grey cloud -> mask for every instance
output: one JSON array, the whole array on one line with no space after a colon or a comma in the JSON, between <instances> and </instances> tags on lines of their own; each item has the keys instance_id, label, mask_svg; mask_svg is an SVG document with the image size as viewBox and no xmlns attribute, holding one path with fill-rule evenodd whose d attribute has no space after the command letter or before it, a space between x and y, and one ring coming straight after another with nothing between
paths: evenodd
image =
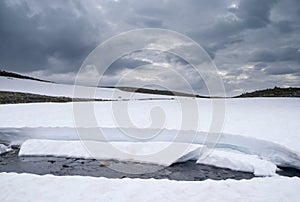
<instances>
[{"instance_id":1,"label":"grey cloud","mask_svg":"<svg viewBox=\"0 0 300 202\"><path fill-rule=\"evenodd\" d=\"M209 48L215 51L215 52L221 49L225 49L229 45L230 45L244 41L240 38L241 34L247 30L263 28L264 27L271 23L270 17L270 13L273 6L278 2L275 0L267 0L263 1L259 0L243 0L234 8L230 7L226 10L233 14L224 15L224 17L219 19L214 26L209 29L204 33L207 38L214 39L215 43L214 47Z\"/></svg>"},{"instance_id":2,"label":"grey cloud","mask_svg":"<svg viewBox=\"0 0 300 202\"><path fill-rule=\"evenodd\" d=\"M96 39L92 33L99 32L86 20L85 15L76 17L72 10L65 8L55 8L47 7L40 13L35 14L31 16L31 11L29 6L25 1L21 1L20 4L10 7L5 1L1 1L0 12L2 16L0 22L1 53L0 56L2 66L9 67L18 71L28 71L46 69L50 68L52 71L61 72L66 72L79 67L83 59L95 46ZM78 1L73 1L72 5L78 8ZM84 10L81 11L85 14Z\"/></svg>"},{"instance_id":3,"label":"grey cloud","mask_svg":"<svg viewBox=\"0 0 300 202\"><path fill-rule=\"evenodd\" d=\"M114 75L117 74L125 68L128 69L134 69L138 67L151 64L155 64L157 65L162 64L163 66L163 63L175 65L185 66L188 64L186 61L170 52L165 52L154 50L139 50L125 55L118 59L110 65L107 71L106 70L106 74L110 75Z\"/></svg>"},{"instance_id":4,"label":"grey cloud","mask_svg":"<svg viewBox=\"0 0 300 202\"><path fill-rule=\"evenodd\" d=\"M287 47L289 48L280 48L276 50L263 50L255 52L254 52L249 61L254 62L266 62L285 61L297 61L300 65L300 53L297 48Z\"/></svg>"},{"instance_id":5,"label":"grey cloud","mask_svg":"<svg viewBox=\"0 0 300 202\"><path fill-rule=\"evenodd\" d=\"M246 0L242 0L239 5L239 8L234 11L236 12L234 12L237 16L239 18L243 21L244 26L247 28L254 29L264 27L268 25L271 22L270 19L271 8L279 1L275 0L263 0L265 1L257 0L250 0L252 1Z\"/></svg>"},{"instance_id":6,"label":"grey cloud","mask_svg":"<svg viewBox=\"0 0 300 202\"><path fill-rule=\"evenodd\" d=\"M290 74L299 73L300 71L300 69L298 68L291 67L283 65L284 66L275 66L275 67L273 66L263 69L263 72L267 73L265 74L276 75L281 75Z\"/></svg>"},{"instance_id":7,"label":"grey cloud","mask_svg":"<svg viewBox=\"0 0 300 202\"><path fill-rule=\"evenodd\" d=\"M226 75L227 76L236 76L240 75L245 71L243 69L239 68L235 68L235 70L233 71L228 72Z\"/></svg>"},{"instance_id":8,"label":"grey cloud","mask_svg":"<svg viewBox=\"0 0 300 202\"><path fill-rule=\"evenodd\" d=\"M220 41L216 43L212 43L209 45L208 46L204 46L205 49L211 57L213 59L214 59L216 54L215 53L216 51L227 48L227 47L238 44L243 42L243 40L238 38L234 39L229 39Z\"/></svg>"},{"instance_id":9,"label":"grey cloud","mask_svg":"<svg viewBox=\"0 0 300 202\"><path fill-rule=\"evenodd\" d=\"M271 51L267 50L262 50L260 51L254 52L250 58L249 62L273 62L277 60L275 53Z\"/></svg>"},{"instance_id":10,"label":"grey cloud","mask_svg":"<svg viewBox=\"0 0 300 202\"><path fill-rule=\"evenodd\" d=\"M294 29L292 23L293 22L287 21L281 21L277 22L274 22L274 27L275 27L282 33L291 33Z\"/></svg>"},{"instance_id":11,"label":"grey cloud","mask_svg":"<svg viewBox=\"0 0 300 202\"><path fill-rule=\"evenodd\" d=\"M263 68L268 66L268 64L264 63L259 63L257 64L253 67L257 70L259 70L263 69Z\"/></svg>"},{"instance_id":12,"label":"grey cloud","mask_svg":"<svg viewBox=\"0 0 300 202\"><path fill-rule=\"evenodd\" d=\"M163 21L155 18L147 17L142 17L142 18L139 16L131 16L133 17L129 17L131 18L127 20L127 24L128 23L135 26L140 27L158 27L158 28L163 26Z\"/></svg>"},{"instance_id":13,"label":"grey cloud","mask_svg":"<svg viewBox=\"0 0 300 202\"><path fill-rule=\"evenodd\" d=\"M105 74L108 75L113 75L118 74L119 71L125 68L129 69L133 69L140 66L151 64L150 62L149 62L138 60L131 59L122 57L111 64L109 68L106 70Z\"/></svg>"},{"instance_id":14,"label":"grey cloud","mask_svg":"<svg viewBox=\"0 0 300 202\"><path fill-rule=\"evenodd\" d=\"M51 75L54 79L56 75L71 75L77 72L85 57L98 45L106 39L119 33L133 29L150 27L170 29L187 35L204 47L220 69L226 73L231 78L224 81L232 93L235 88L253 89L256 83L258 88L280 83L300 85L300 81L295 80L289 81L287 77L277 78L275 74L281 75L288 74L297 75L300 63L299 55L300 43L299 37L300 33L300 2L296 0L213 0L209 1L199 0L174 1L164 0L121 0L117 2L108 0L89 0L85 1L75 0L46 0L42 1L28 0L1 0L0 5L0 66L6 70L30 73L37 70L47 72L43 75ZM142 60L134 60L134 58L124 58L111 66L109 74L114 75L122 68L131 68L145 64ZM157 60L172 63L174 59L160 59ZM241 74L246 75L248 79L237 78ZM251 71L246 68L250 65L255 66ZM140 57L151 57L148 53ZM237 7L229 6L236 2Z\"/></svg>"}]
</instances>

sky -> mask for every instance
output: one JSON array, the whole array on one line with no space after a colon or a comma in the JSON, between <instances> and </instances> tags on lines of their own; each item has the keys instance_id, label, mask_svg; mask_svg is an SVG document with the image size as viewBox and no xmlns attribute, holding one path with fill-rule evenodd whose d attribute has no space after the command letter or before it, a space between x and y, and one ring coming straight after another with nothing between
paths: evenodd
<instances>
[{"instance_id":1,"label":"sky","mask_svg":"<svg viewBox=\"0 0 300 202\"><path fill-rule=\"evenodd\" d=\"M21 73L62 83L73 83L76 76L83 62L90 52L107 39L123 32L143 28L156 28L172 30L185 35L193 40L203 47L215 63L228 95L236 95L248 91L269 88L278 87L300 86L300 0L188 0L183 1L175 0L47 0L0 0L0 69ZM189 71L184 75L190 75L188 64L178 56L157 51L137 51L126 55L115 62L106 77L108 82L104 85L112 85L130 69L145 65L163 66L167 64L180 72ZM143 70L134 74L132 79L141 80L149 79L155 82L158 75L152 73L159 71L155 69L151 72ZM202 82L188 76L188 82L205 94L205 86ZM180 90L179 83L165 73L162 85L179 85L175 88ZM98 75L91 72L86 73L86 81Z\"/></svg>"}]
</instances>

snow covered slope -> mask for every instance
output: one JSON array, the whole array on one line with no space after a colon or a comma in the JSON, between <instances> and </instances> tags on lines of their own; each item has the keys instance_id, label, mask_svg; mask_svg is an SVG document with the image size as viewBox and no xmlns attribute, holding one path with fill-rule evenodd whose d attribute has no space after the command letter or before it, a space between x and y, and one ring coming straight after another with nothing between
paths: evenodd
<instances>
[{"instance_id":1,"label":"snow covered slope","mask_svg":"<svg viewBox=\"0 0 300 202\"><path fill-rule=\"evenodd\" d=\"M236 170L240 171L249 172L253 173L256 176L272 176L276 174L276 170L277 168L275 164L269 161L261 159L256 155L251 155L236 151L224 150L216 148L217 149L214 149L210 155L205 158L201 158L196 162L202 164L211 165L222 168L228 168L232 170Z\"/></svg>"},{"instance_id":2,"label":"snow covered slope","mask_svg":"<svg viewBox=\"0 0 300 202\"><path fill-rule=\"evenodd\" d=\"M145 180L141 179L113 179L77 176L55 176L49 175L41 176L29 174L0 173L1 184L0 195L0 201L54 201L61 202L70 201L133 201L271 201L298 201L300 197L300 178L273 177L265 178L254 178L250 180L244 180L238 181L234 180L216 181L208 180L204 181L192 182L161 180L149 179Z\"/></svg>"},{"instance_id":3,"label":"snow covered slope","mask_svg":"<svg viewBox=\"0 0 300 202\"><path fill-rule=\"evenodd\" d=\"M173 156L170 152L166 159L161 155L155 155L169 146L171 144L167 142L107 142L91 141L85 142L85 145L91 145L98 150L92 154L85 148L82 142L78 141L66 141L44 140L27 140L22 145L19 154L21 156L58 156L80 158L94 158L103 160L104 159L111 159L125 161L130 161L156 164L166 166L170 166L172 163L189 160L199 156L202 146L196 144L172 143L172 147L176 147L176 151L183 151L177 154L174 151Z\"/></svg>"},{"instance_id":4,"label":"snow covered slope","mask_svg":"<svg viewBox=\"0 0 300 202\"><path fill-rule=\"evenodd\" d=\"M225 122L222 135L217 146L224 148L230 148L241 152L247 155L254 155L278 165L300 168L300 99L296 98L266 98L256 99L227 99ZM162 119L162 126L163 130L150 141L172 141L181 128L181 122L182 116L180 106L176 100L149 100L147 101L130 101L127 107L130 119L134 125L141 130L128 129L121 123L116 121L116 117L119 117L119 111L113 110L124 107L124 102L118 102L77 103L75 107L83 108L84 109L92 104L97 122L95 123L86 122L74 123L74 105L70 103L56 104L52 103L30 104L6 105L0 105L0 128L9 133L9 127L13 128L32 127L58 127L83 128L98 127L102 129L109 128L104 130L105 138L99 141L133 141L132 135L139 138L150 137L157 133L156 128L151 128L152 120L157 118L151 117L152 109L159 107L164 113L165 120ZM199 126L198 130L203 132L197 134L194 139L194 143L203 144L205 137L204 131L208 133L212 117L212 109L211 100L207 99L197 99L199 119ZM53 129L51 133L49 131L46 136L41 130L38 134L46 140L48 134L50 139L68 139L67 135ZM187 142L196 134L190 131L183 131L184 135L180 141ZM76 139L76 130L68 131L69 139ZM122 128L123 126L127 135L118 130ZM20 138L22 138L22 130L20 130ZM91 117L82 116L89 120ZM190 110L196 112L195 108ZM151 129L146 130L147 126ZM59 138L60 135L65 138ZM38 138L36 134L34 138Z\"/></svg>"},{"instance_id":5,"label":"snow covered slope","mask_svg":"<svg viewBox=\"0 0 300 202\"><path fill-rule=\"evenodd\" d=\"M108 141L131 142L150 137L152 142L170 142L174 140L174 136L181 131L184 135L178 142L187 143L193 138L193 143L201 145L210 129L213 107L211 99L179 98L183 102L188 103L196 100L198 109L192 105L188 105L189 116L184 117L186 122L191 122L195 120L191 113L197 113L199 126L196 136L194 130L189 132L190 128L181 128L182 114L181 104L176 100L146 100L140 101L132 100L128 103L120 101L112 102L50 103L6 105L0 105L0 132L2 141L13 133L16 142L21 142L27 139L34 139L39 138L57 140L78 140L76 129L102 128L106 138L99 141ZM263 171L264 175L274 174L274 165L287 166L300 168L300 98L243 98L241 99L226 99L226 115L224 120L223 133L216 147L227 150L224 152L212 153L211 157L198 162L229 168L253 172L259 175L261 172L258 167L252 167L263 163L263 168L270 168ZM41 82L37 81L0 77L0 90L26 92L59 96L73 96L73 86ZM117 91L122 94L122 98L129 98L132 94L114 89L97 89L95 97L108 99L112 98L112 94ZM128 111L128 115L132 125L140 129L128 128L128 124L123 122L125 117L120 113L125 107ZM144 98L167 97L158 95L140 94L135 94L134 99ZM156 125L152 122L158 122L162 128L158 136ZM83 109L81 114L74 115L74 109ZM92 108L92 114L86 114L84 109ZM83 117L82 122L75 122L77 116ZM82 87L82 89L90 90L93 88ZM29 129L24 127L36 128L36 131ZM96 118L94 123L88 120ZM124 135L122 131L129 133ZM137 139L131 138L136 135ZM228 151L230 155L225 155Z\"/></svg>"},{"instance_id":6,"label":"snow covered slope","mask_svg":"<svg viewBox=\"0 0 300 202\"><path fill-rule=\"evenodd\" d=\"M237 140L241 137L249 137L279 144L292 150L300 152L300 99L296 98L251 98L249 99L230 99L226 100L226 114L224 122L223 133L232 135L227 137L228 143ZM119 111L113 111L125 106L123 102L98 102L92 104L94 111L92 115L96 117L97 123L91 123L87 122L75 124L73 107L85 108L91 105L91 103L77 103L75 107L72 103L55 104L51 103L27 104L9 105L0 105L0 128L43 127L89 127L112 128L128 127L116 121ZM151 117L152 109L159 107L162 110L164 118L162 127L166 129L171 129L180 130L182 117L180 106L176 100L153 101L132 101L127 105L130 120L138 128L145 128L150 127L152 122ZM197 99L199 119L199 131L209 131L212 118L212 107L211 100L207 99ZM193 112L198 113L194 108Z\"/></svg>"},{"instance_id":7,"label":"snow covered slope","mask_svg":"<svg viewBox=\"0 0 300 202\"><path fill-rule=\"evenodd\" d=\"M46 156L67 157L91 159L98 159L102 160L111 159L125 161L130 161L155 164L165 166L169 166L174 163L178 162L182 162L190 160L198 160L197 163L205 164L234 170L254 173L257 176L269 176L276 175L276 165L269 161L262 159L256 155L251 155L231 150L224 151L223 149L215 148L211 154L205 158L201 158L201 153L206 147L200 144L175 143L169 142L111 142L87 141L83 142L77 141L72 141L31 139L24 142L21 146L19 156ZM90 146L93 146L93 153L91 154Z\"/></svg>"},{"instance_id":8,"label":"snow covered slope","mask_svg":"<svg viewBox=\"0 0 300 202\"><path fill-rule=\"evenodd\" d=\"M73 97L74 86L65 84L50 83L32 80L7 77L0 76L0 91L5 91L20 92L36 94L52 96L58 96ZM170 96L157 95L143 94L138 93L133 95L133 97L131 93L123 91L117 89L103 88L97 88L95 93L95 97L85 96L79 96L79 98L87 98L110 99L129 99L129 98L133 99L154 98L170 98ZM83 92L86 91L92 92L96 89L91 87L78 86L77 89Z\"/></svg>"}]
</instances>

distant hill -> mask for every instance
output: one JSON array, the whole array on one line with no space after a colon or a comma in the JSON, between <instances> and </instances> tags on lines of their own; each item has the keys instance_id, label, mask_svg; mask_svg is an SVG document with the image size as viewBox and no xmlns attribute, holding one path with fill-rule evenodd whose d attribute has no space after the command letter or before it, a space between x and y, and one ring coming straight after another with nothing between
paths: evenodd
<instances>
[{"instance_id":1,"label":"distant hill","mask_svg":"<svg viewBox=\"0 0 300 202\"><path fill-rule=\"evenodd\" d=\"M38 81L51 83L55 83L50 81L44 80L43 80L27 76L26 76L19 74L11 72L7 72L7 71L0 70L0 76L11 77L13 78L26 79Z\"/></svg>"},{"instance_id":2,"label":"distant hill","mask_svg":"<svg viewBox=\"0 0 300 202\"><path fill-rule=\"evenodd\" d=\"M300 97L300 88L292 88L294 87L284 88L275 87L272 89L258 90L253 92L241 94L241 95L234 97L237 98L256 97Z\"/></svg>"},{"instance_id":3,"label":"distant hill","mask_svg":"<svg viewBox=\"0 0 300 202\"><path fill-rule=\"evenodd\" d=\"M123 91L139 93L148 94L155 94L159 95L176 96L189 97L200 98L211 98L207 96L203 96L192 94L187 93L172 91L162 90L154 89L156 90L146 88L142 88L128 87L118 87L108 86L110 87L105 86L101 88L116 88Z\"/></svg>"},{"instance_id":4,"label":"distant hill","mask_svg":"<svg viewBox=\"0 0 300 202\"><path fill-rule=\"evenodd\" d=\"M9 104L28 103L32 103L51 102L61 103L72 102L76 102L95 101L112 101L114 100L97 99L77 98L73 98L61 96L50 96L35 94L30 93L10 92L4 91L0 91L0 104Z\"/></svg>"}]
</instances>

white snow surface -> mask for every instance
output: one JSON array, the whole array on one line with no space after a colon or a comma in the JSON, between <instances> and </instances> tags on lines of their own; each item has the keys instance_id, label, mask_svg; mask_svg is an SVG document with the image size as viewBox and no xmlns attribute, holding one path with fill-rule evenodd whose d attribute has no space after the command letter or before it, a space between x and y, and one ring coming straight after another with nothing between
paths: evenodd
<instances>
[{"instance_id":1,"label":"white snow surface","mask_svg":"<svg viewBox=\"0 0 300 202\"><path fill-rule=\"evenodd\" d=\"M283 166L300 168L300 155L296 152L280 145L271 142L243 136L224 134L219 139L215 149L221 150L231 151L236 153L245 155L245 158L250 157L257 157L258 161L265 160L271 162L279 166ZM75 128L3 128L0 132L1 139L7 142L11 142L11 144L22 144L24 141L32 139L48 140L79 141L80 139ZM101 128L103 136L99 135L99 128L77 128L77 130L84 131L83 139L87 141L114 142L138 142L141 140L134 137L151 137L152 135L157 133L157 130L149 129L131 129L109 128ZM165 129L158 135L145 142L147 142L155 144L155 142L167 142L169 145L173 140L179 143L196 144L203 145L205 142L206 133L200 132L195 133L191 131L181 131L181 137L176 140L173 138L178 135L180 131L172 130L167 130ZM123 130L124 130L133 137L123 135ZM89 136L96 131L97 131L95 135ZM180 161L184 161L183 157Z\"/></svg>"},{"instance_id":2,"label":"white snow surface","mask_svg":"<svg viewBox=\"0 0 300 202\"><path fill-rule=\"evenodd\" d=\"M61 96L83 98L87 98L110 99L143 99L151 97L152 98L170 98L170 96L155 95L136 93L135 94L111 88L98 88L81 86L77 86L77 92L74 96L74 85L53 83L36 81L34 80L13 78L0 76L0 91L7 91L28 93L44 95L53 96ZM90 92L94 92L96 94L91 94ZM83 92L88 92L88 96L86 93Z\"/></svg>"},{"instance_id":3,"label":"white snow surface","mask_svg":"<svg viewBox=\"0 0 300 202\"><path fill-rule=\"evenodd\" d=\"M179 131L183 132L187 138L182 137L179 141L190 143L187 139L193 135L190 128L181 126L182 121L181 104L178 100L148 100L138 101L133 99L144 98L160 98L165 96L142 94L135 94L133 98L130 93L113 89L97 88L95 94L97 98L111 99L114 92L120 93L121 98L132 98L128 103L123 101L109 102L54 103L20 104L0 105L0 134L3 139L14 134L17 142L17 135L23 136L24 127L41 129L35 132L35 136L40 135L40 138L51 139L78 140L77 134L74 128L99 128L104 129L106 141L131 142L132 138L121 133L116 129L125 128L129 135L141 135L136 139L153 136L151 140L159 142L170 142L174 140L174 135ZM234 150L227 159L223 152L214 153L206 161L211 164L218 158L224 159L219 162L219 166L225 166L224 161L231 162L226 166L234 169L243 167L259 175L260 171L259 167L253 168L252 164L257 165L261 163L267 172L273 173L274 166L264 162L268 161L278 165L300 168L300 98L242 98L240 99L226 99L226 111L223 128L223 133L219 140L217 147ZM25 92L56 96L73 96L73 86L12 78L0 77L0 90L6 91ZM191 113L199 114L197 132L193 144L203 144L206 132L210 132L212 119L213 99L207 99L179 98L181 102L188 104L189 117L184 117L186 122L191 122L195 120ZM128 123L122 113L126 107L132 125L140 129L136 134L133 129L128 130ZM92 92L95 88L81 87L83 91ZM188 103L196 100L198 110ZM247 162L246 164L236 152L240 151ZM48 128L49 132L41 133L42 128ZM163 129L158 136L156 127ZM68 133L61 133L63 126ZM26 139L30 138L30 131L28 131Z\"/></svg>"},{"instance_id":4,"label":"white snow surface","mask_svg":"<svg viewBox=\"0 0 300 202\"><path fill-rule=\"evenodd\" d=\"M153 109L160 108L164 114L159 114L153 118L162 117L163 128L181 130L182 111L180 103L175 100L137 101L131 100L127 106L127 102L111 102L83 103L49 103L29 104L7 105L0 105L0 128L43 127L105 127L110 128L129 127L116 122L116 117L120 117L119 109L128 108L129 117L133 125L139 128L146 128L151 126ZM223 129L223 133L244 136L272 142L279 144L296 151L300 151L300 143L299 139L300 133L300 98L242 98L240 99L227 99L225 108L226 112ZM30 80L4 77L0 76L0 90L6 91L25 92L57 96L73 97L73 85L56 84ZM187 109L193 112L198 113L199 117L198 121L199 125L198 131L209 131L211 126L213 105L211 99L197 99L198 109ZM93 123L84 121L75 124L74 119L74 109L88 109L92 105L97 122ZM112 98L113 92L124 94L121 98L129 98L133 94L115 89L98 88L96 91L96 97L101 98ZM133 98L171 98L166 96L143 94L135 94ZM88 87L81 87L89 92L95 88ZM188 102L192 99L187 98L180 101ZM190 120L186 122L192 121L192 115Z\"/></svg>"},{"instance_id":5,"label":"white snow surface","mask_svg":"<svg viewBox=\"0 0 300 202\"><path fill-rule=\"evenodd\" d=\"M88 141L81 142L79 141L67 141L45 140L31 139L33 140L28 140L23 143L19 152L19 156L57 156L81 158L88 158L86 159L94 158L103 160L108 159L149 163L166 166L169 166L173 163L195 159L199 156L202 146L197 144L158 142L110 142ZM174 147L165 157L162 152L170 146Z\"/></svg>"},{"instance_id":6,"label":"white snow surface","mask_svg":"<svg viewBox=\"0 0 300 202\"><path fill-rule=\"evenodd\" d=\"M30 174L0 173L1 184L0 195L0 201L30 201L34 202L47 201L55 201L59 202L72 201L118 201L178 201L271 201L298 201L300 197L300 178L295 177L291 178L277 176L264 178L254 178L250 180L234 180L214 181L210 180L202 181L192 181L188 182L182 181L158 180L152 179L113 179L77 176L58 176L48 175L42 176Z\"/></svg>"},{"instance_id":7,"label":"white snow surface","mask_svg":"<svg viewBox=\"0 0 300 202\"><path fill-rule=\"evenodd\" d=\"M163 111L165 119L162 121L164 129L170 129L181 130L181 123L182 117L180 105L176 100L171 100L155 101L132 101L127 105L124 106L124 102L115 102L77 103L73 105L72 103L65 103L61 104L53 103L24 104L12 105L0 105L0 128L45 127L89 127L112 128L129 127L126 125L122 125L122 122L116 122L116 117L120 117L118 109L124 107L128 107L129 118L133 125L139 128L145 128L150 127L152 122L151 115L153 108L158 107ZM298 141L300 136L300 98L244 98L242 99L230 99L226 100L226 112L223 129L223 133L240 136L253 138L270 142L276 143L292 150L300 152L300 141ZM207 99L197 99L198 111L192 110L199 114L198 122L199 126L198 131L210 132L210 126L212 118L212 107L211 100ZM91 104L94 110L92 115L96 117L96 122L88 121L93 117L88 117L81 122L75 124L73 108L90 109ZM79 115L85 118L84 114Z\"/></svg>"},{"instance_id":8,"label":"white snow surface","mask_svg":"<svg viewBox=\"0 0 300 202\"><path fill-rule=\"evenodd\" d=\"M150 137L155 134L153 141L161 141L172 142L178 131L184 131L181 127L181 121L182 117L180 105L176 100L147 100L143 101L130 101L127 106L127 102L101 102L65 103L61 104L53 103L24 104L10 105L0 105L0 128L16 128L29 127L36 128L43 127L58 128L63 127L76 128L82 131L80 128L111 128L116 130L106 130L105 135L106 141L134 141L128 135L140 135L138 138ZM230 99L226 100L226 113L222 136L219 140L218 147L229 148L251 155L256 155L260 158L271 162L277 165L300 168L300 98L252 98L250 99ZM212 118L212 101L208 99L197 99L199 119L199 126L198 131L209 132ZM128 113L131 123L141 130L137 133L129 130L125 136L116 129L125 128L129 126L115 120L119 117L120 109L128 106ZM82 121L75 124L73 107L81 109L84 114L78 114ZM152 120L161 120L159 123L163 123L161 132L157 135L157 131L152 125ZM205 133L200 133L195 137L193 143L202 144L205 138ZM60 133L53 130L49 135L50 139L61 136L68 139L64 133ZM163 113L153 117L153 109L159 107ZM186 142L185 137L192 137L193 133L185 132L184 137L178 141ZM85 109L90 110L91 106L94 111L91 117L84 113ZM76 132L70 133L72 138L77 136ZM89 121L95 116L95 122ZM183 100L189 103L188 97ZM46 139L44 134L39 134ZM196 112L197 113L196 109L189 109ZM194 120L185 120L188 122Z\"/></svg>"},{"instance_id":9,"label":"white snow surface","mask_svg":"<svg viewBox=\"0 0 300 202\"><path fill-rule=\"evenodd\" d=\"M197 162L197 163L216 166L216 167L227 168L233 170L249 172L254 173L255 176L271 176L276 175L276 172L277 166L273 163L269 161L261 159L256 155L250 155L243 153L235 151L226 151L218 149L214 149L209 155L204 158L199 158Z\"/></svg>"},{"instance_id":10,"label":"white snow surface","mask_svg":"<svg viewBox=\"0 0 300 202\"><path fill-rule=\"evenodd\" d=\"M149 163L166 166L169 166L174 163L178 162L182 162L190 160L198 160L197 163L205 164L239 171L250 172L257 176L269 176L276 175L276 165L266 160L261 159L256 155L251 155L235 151L226 151L216 148L210 154L204 158L202 158L201 153L205 147L199 144L176 143L166 142L110 142L88 141L81 142L79 141L72 141L32 139L30 140L26 140L21 146L19 154L21 156L55 156L81 158L94 158L103 160L108 159L112 159L124 161L131 161ZM167 150L169 146L176 147L169 151ZM164 155L163 151L167 151Z\"/></svg>"}]
</instances>

